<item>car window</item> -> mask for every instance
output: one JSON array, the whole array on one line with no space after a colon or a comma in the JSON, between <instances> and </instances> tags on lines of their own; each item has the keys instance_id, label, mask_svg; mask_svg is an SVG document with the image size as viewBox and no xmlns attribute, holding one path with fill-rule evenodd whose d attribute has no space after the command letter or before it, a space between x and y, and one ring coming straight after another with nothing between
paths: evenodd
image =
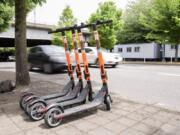
<instances>
[{"instance_id":1,"label":"car window","mask_svg":"<svg viewBox=\"0 0 180 135\"><path fill-rule=\"evenodd\" d=\"M41 48L37 47L39 48L36 48L35 53L42 53L43 52Z\"/></svg>"},{"instance_id":2,"label":"car window","mask_svg":"<svg viewBox=\"0 0 180 135\"><path fill-rule=\"evenodd\" d=\"M30 51L30 53L35 53L36 52L36 48L31 48Z\"/></svg>"},{"instance_id":3,"label":"car window","mask_svg":"<svg viewBox=\"0 0 180 135\"><path fill-rule=\"evenodd\" d=\"M30 52L31 53L39 53L43 52L41 48L37 47L35 47L31 49Z\"/></svg>"},{"instance_id":4,"label":"car window","mask_svg":"<svg viewBox=\"0 0 180 135\"><path fill-rule=\"evenodd\" d=\"M88 53L92 52L92 49L88 48L85 48L85 52Z\"/></svg>"},{"instance_id":5,"label":"car window","mask_svg":"<svg viewBox=\"0 0 180 135\"><path fill-rule=\"evenodd\" d=\"M64 53L64 48L62 47L55 46L51 45L53 46L43 46L43 51L48 54L52 54L55 53L53 54L60 53Z\"/></svg>"}]
</instances>

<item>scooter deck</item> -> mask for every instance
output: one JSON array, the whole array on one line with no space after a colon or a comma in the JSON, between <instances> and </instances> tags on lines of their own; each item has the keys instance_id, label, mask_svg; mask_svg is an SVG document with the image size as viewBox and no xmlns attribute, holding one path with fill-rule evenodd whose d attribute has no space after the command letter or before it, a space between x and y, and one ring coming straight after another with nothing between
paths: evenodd
<instances>
[{"instance_id":1,"label":"scooter deck","mask_svg":"<svg viewBox=\"0 0 180 135\"><path fill-rule=\"evenodd\" d=\"M62 118L75 114L89 110L94 109L95 109L100 105L103 103L104 103L104 98L106 93L104 89L104 87L102 87L102 88L97 94L93 100L93 101L86 104L80 105L75 107L69 108L64 110L64 113L60 114L61 115L57 117L62 117Z\"/></svg>"},{"instance_id":2,"label":"scooter deck","mask_svg":"<svg viewBox=\"0 0 180 135\"><path fill-rule=\"evenodd\" d=\"M70 100L60 103L59 105L63 107L64 108L71 105L75 105L81 103L86 100L87 95L88 97L89 89L89 85L87 84L85 88L84 87L81 93L80 93L78 97L72 100Z\"/></svg>"},{"instance_id":3,"label":"scooter deck","mask_svg":"<svg viewBox=\"0 0 180 135\"><path fill-rule=\"evenodd\" d=\"M74 85L72 81L70 80L64 87L62 91L61 92L49 95L46 95L39 98L46 100L49 100L57 98L62 97L66 95L72 90L73 86Z\"/></svg>"},{"instance_id":4,"label":"scooter deck","mask_svg":"<svg viewBox=\"0 0 180 135\"><path fill-rule=\"evenodd\" d=\"M66 101L71 100L77 97L79 93L82 89L82 82L78 82L76 86L75 86L73 90L72 90L66 95L65 96L53 99L47 100L46 101L47 104L54 103L58 103Z\"/></svg>"}]
</instances>

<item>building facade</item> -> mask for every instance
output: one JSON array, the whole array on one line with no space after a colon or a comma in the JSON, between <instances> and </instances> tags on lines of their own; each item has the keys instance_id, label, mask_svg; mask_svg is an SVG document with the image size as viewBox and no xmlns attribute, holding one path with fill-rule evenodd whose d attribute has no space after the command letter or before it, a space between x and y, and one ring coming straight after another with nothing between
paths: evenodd
<instances>
[{"instance_id":1,"label":"building facade","mask_svg":"<svg viewBox=\"0 0 180 135\"><path fill-rule=\"evenodd\" d=\"M118 53L124 58L122 59L129 60L162 60L164 57L167 60L174 59L175 55L175 50L174 46L169 45L165 45L165 47L159 45L155 43L136 43L132 44L119 44L114 46L114 52ZM179 46L178 58L180 58L180 48Z\"/></svg>"}]
</instances>

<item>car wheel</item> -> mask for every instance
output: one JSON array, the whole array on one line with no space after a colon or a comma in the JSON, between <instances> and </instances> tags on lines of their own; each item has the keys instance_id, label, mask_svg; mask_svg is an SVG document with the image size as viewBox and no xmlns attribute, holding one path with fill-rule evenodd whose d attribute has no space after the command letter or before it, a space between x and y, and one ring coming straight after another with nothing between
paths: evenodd
<instances>
[{"instance_id":1,"label":"car wheel","mask_svg":"<svg viewBox=\"0 0 180 135\"><path fill-rule=\"evenodd\" d=\"M43 71L46 73L52 73L53 71L52 65L50 64L44 64L43 67Z\"/></svg>"},{"instance_id":2,"label":"car wheel","mask_svg":"<svg viewBox=\"0 0 180 135\"><path fill-rule=\"evenodd\" d=\"M111 66L114 68L116 68L117 65L116 64Z\"/></svg>"}]
</instances>

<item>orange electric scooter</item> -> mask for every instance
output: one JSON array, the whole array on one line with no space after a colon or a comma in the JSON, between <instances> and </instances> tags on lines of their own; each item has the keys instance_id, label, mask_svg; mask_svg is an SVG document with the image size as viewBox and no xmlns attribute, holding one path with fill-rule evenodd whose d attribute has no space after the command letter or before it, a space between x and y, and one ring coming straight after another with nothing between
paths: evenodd
<instances>
[{"instance_id":1,"label":"orange electric scooter","mask_svg":"<svg viewBox=\"0 0 180 135\"><path fill-rule=\"evenodd\" d=\"M48 109L45 115L44 120L45 118L45 123L50 127L55 127L59 125L65 117L71 116L71 115L86 111L93 109L95 109L99 106L103 104L107 105L106 106L106 109L109 110L111 109L111 105L112 101L110 94L109 96L109 91L108 89L106 72L104 68L104 63L102 55L100 42L98 33L97 29L97 25L100 25L112 23L111 19L107 21L97 21L96 23L85 25L77 26L76 29L78 30L78 34L80 41L81 45L81 49L82 55L84 60L86 60L86 56L84 48L84 42L81 30L83 28L91 27L93 30L94 35L96 42L97 51L99 64L101 77L102 81L102 87L95 96L92 101L85 104L74 107L69 108L65 109L64 110L63 105L59 104L53 104L48 106L47 109ZM89 76L90 75L86 72L84 72L86 77L88 78ZM87 72L89 70L88 69L86 66L87 63L85 63L85 69L87 68ZM92 98L91 96L90 99Z\"/></svg>"}]
</instances>

